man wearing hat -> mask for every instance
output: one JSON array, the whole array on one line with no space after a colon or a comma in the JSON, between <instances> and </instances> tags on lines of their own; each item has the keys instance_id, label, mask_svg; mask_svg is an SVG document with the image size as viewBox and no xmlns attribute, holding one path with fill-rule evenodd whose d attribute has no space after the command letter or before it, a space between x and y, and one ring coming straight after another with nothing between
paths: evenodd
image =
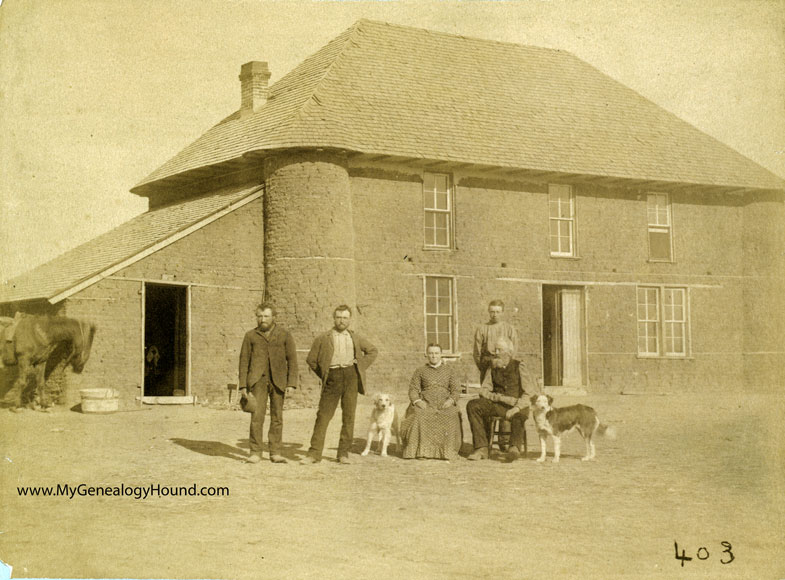
<instances>
[{"instance_id":1,"label":"man wearing hat","mask_svg":"<svg viewBox=\"0 0 785 580\"><path fill-rule=\"evenodd\" d=\"M255 313L258 327L247 332L242 343L239 364L239 391L242 398L243 410L251 413L250 432L250 451L247 463L257 463L261 460L263 429L268 399L270 403L270 424L268 434L268 440L270 459L273 463L288 463L281 453L283 423L283 405L285 396L297 387L298 379L296 349L294 339L288 331L275 323L276 309L270 304L264 303L257 306Z\"/></svg>"}]
</instances>

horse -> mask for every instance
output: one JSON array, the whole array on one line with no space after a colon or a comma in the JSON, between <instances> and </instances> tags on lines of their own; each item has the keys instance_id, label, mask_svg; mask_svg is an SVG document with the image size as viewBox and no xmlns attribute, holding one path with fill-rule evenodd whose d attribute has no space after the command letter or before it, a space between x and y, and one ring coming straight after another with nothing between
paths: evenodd
<instances>
[{"instance_id":1,"label":"horse","mask_svg":"<svg viewBox=\"0 0 785 580\"><path fill-rule=\"evenodd\" d=\"M18 399L12 410L25 406L32 408L45 408L49 405L44 396L47 362L61 346L65 353L65 366L70 365L75 373L81 373L89 358L96 328L94 324L79 320L62 316L22 315L18 313L14 319L0 317L0 325L11 331L3 333L3 361L5 365L18 364L19 373L13 387ZM32 394L28 384L32 374L35 380Z\"/></svg>"}]
</instances>

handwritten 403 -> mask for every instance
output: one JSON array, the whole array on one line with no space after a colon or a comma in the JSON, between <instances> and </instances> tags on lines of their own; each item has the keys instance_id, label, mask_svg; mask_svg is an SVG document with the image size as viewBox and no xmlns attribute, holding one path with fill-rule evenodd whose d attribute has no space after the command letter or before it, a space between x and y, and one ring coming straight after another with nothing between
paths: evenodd
<instances>
[{"instance_id":1,"label":"handwritten 403","mask_svg":"<svg viewBox=\"0 0 785 580\"><path fill-rule=\"evenodd\" d=\"M721 564L728 564L735 560L735 557L732 551L732 546L730 542L723 541L719 544L724 548L721 552L722 555L720 561ZM685 562L692 561L694 558L686 555L686 550L682 549L680 555L678 543L674 540L675 554L675 559L680 561L682 567L684 567ZM710 552L707 548L702 546L697 551L695 557L699 560L708 560L710 556Z\"/></svg>"}]
</instances>

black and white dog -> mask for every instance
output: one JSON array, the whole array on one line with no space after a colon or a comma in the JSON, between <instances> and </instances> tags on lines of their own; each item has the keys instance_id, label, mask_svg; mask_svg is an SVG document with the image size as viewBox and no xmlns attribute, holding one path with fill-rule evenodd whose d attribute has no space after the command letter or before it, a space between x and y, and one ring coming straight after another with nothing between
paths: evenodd
<instances>
[{"instance_id":1,"label":"black and white dog","mask_svg":"<svg viewBox=\"0 0 785 580\"><path fill-rule=\"evenodd\" d=\"M581 404L560 408L551 407L553 399L550 395L541 394L531 396L531 410L539 436L540 442L541 454L537 461L542 463L546 457L546 444L547 434L553 437L554 453L553 462L559 462L560 457L561 435L573 429L577 430L583 436L586 446L586 454L581 460L591 460L595 458L594 434L604 435L613 440L616 435L614 428L601 423L596 412L593 408Z\"/></svg>"}]
</instances>

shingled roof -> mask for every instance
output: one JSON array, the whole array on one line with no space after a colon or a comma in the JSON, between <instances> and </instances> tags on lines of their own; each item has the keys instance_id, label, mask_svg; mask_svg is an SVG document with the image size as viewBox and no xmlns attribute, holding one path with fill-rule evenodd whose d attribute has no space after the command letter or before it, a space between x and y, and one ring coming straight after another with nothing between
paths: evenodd
<instances>
[{"instance_id":1,"label":"shingled roof","mask_svg":"<svg viewBox=\"0 0 785 580\"><path fill-rule=\"evenodd\" d=\"M58 257L0 285L0 303L39 299L45 299L56 303L72 290L87 282L93 282L145 256L148 252L156 250L217 219L261 195L261 186L243 189L227 188L203 197L192 198L148 211L128 221L114 229L62 254Z\"/></svg>"},{"instance_id":2,"label":"shingled roof","mask_svg":"<svg viewBox=\"0 0 785 580\"><path fill-rule=\"evenodd\" d=\"M137 185L132 191L143 195L173 176L187 177L192 170L239 160L248 153L294 147L324 147L373 154L441 160L504 167L643 180L749 188L784 189L784 180L566 51L470 38L365 20L359 21L270 87L268 102L252 115L231 114Z\"/></svg>"}]
</instances>

